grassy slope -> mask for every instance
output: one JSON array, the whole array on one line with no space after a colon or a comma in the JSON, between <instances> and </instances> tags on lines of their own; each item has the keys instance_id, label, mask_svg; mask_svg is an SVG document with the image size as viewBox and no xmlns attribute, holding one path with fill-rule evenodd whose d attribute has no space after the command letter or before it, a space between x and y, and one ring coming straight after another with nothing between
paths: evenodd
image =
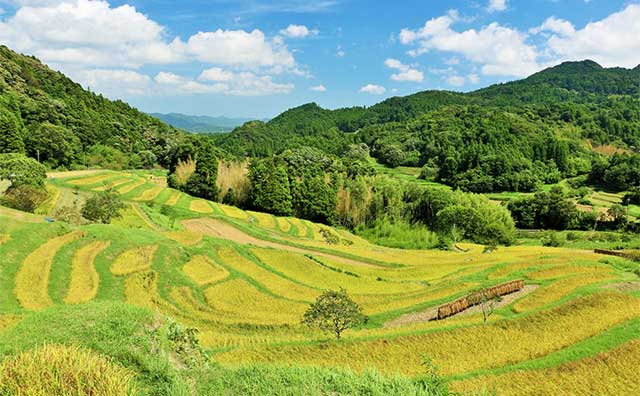
<instances>
[{"instance_id":1,"label":"grassy slope","mask_svg":"<svg viewBox=\"0 0 640 396\"><path fill-rule=\"evenodd\" d=\"M382 394L415 394L415 382L368 374L364 377L350 373L301 368L287 369L269 366L246 366L263 362L296 363L354 369L376 368L392 375L397 373L420 377L426 373L421 360L429 355L456 388L466 389L485 380L493 385L493 375L520 370L547 370L615 348L637 335L638 292L603 291L602 285L638 280L631 272L637 265L630 262L599 256L582 250L516 246L483 255L481 246L469 245L466 253L400 250L378 247L342 231L292 219L286 221L295 226L282 231L282 220L263 214L251 214L219 204L206 203L211 213L197 213L204 207L185 194L163 206L176 193L152 183L145 173L111 173L68 178L58 177L50 183L63 192L77 186L81 195L104 186L103 181L127 179L137 187L121 191L131 205L124 218L112 225L92 225L79 227L87 236L63 246L54 254L47 292L55 306L39 314L24 311L14 293L16 274L29 253L48 241L76 229L61 223L45 224L40 217L26 216L30 223L13 211L0 210L0 233L11 237L0 245L0 355L14 354L43 342L75 342L108 355L139 372L138 382L145 386L150 371L142 367L165 367L167 378L177 378L171 394L189 394L188 379L173 373L164 359L139 364L129 346L147 342L111 332L108 337L123 351L102 346L102 334L80 332L94 310L119 309L138 317L132 324L148 328L156 320L151 313L113 302L123 301L173 317L185 325L198 328L200 341L224 367L198 374L202 395L230 387L236 395L252 391L256 394L283 386L284 376L307 394L322 394L330 385L326 376L337 376L342 392L353 395L365 382ZM453 299L481 285L490 285L519 278L542 286L534 293L520 299L531 303L500 307L485 326L478 314L434 322L408 323L400 327L384 327L386 322L407 313L420 312ZM299 315L322 289L345 286L372 319L364 327L347 332L342 343L327 342L325 335L298 326ZM95 303L68 308L63 305L71 280L73 258L78 250L97 241L110 242L92 263L100 279ZM146 268L124 276L113 275L112 266L119 256L145 246L154 247ZM196 256L206 256L219 271L206 285L195 282L182 268ZM182 220L207 217L235 230L218 235L202 229L185 232ZM320 226L341 237L343 243L329 246L319 235ZM25 319L2 333L3 323L15 322L15 314ZM77 316L54 319L45 315L66 315L70 312ZM259 374L267 380L253 383L251 377ZM581 331L571 331L580 322ZM142 196L154 201L140 202ZM598 362L585 360L591 367Z\"/></svg>"}]
</instances>

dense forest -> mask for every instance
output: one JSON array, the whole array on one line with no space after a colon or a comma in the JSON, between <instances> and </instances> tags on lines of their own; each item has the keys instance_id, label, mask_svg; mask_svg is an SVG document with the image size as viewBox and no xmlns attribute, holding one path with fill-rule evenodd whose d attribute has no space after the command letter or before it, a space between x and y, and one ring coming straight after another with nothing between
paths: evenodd
<instances>
[{"instance_id":1,"label":"dense forest","mask_svg":"<svg viewBox=\"0 0 640 396\"><path fill-rule=\"evenodd\" d=\"M576 212L570 191L539 192L540 187L567 179L575 190L589 184L612 191L631 191L628 201L635 200L640 181L640 69L606 69L591 61L568 62L514 82L500 84L466 94L442 91L427 91L404 97L393 97L373 106L326 110L313 103L290 109L269 121L250 121L227 134L193 135L170 126L119 101L112 101L89 91L32 57L16 54L4 46L0 50L0 153L13 153L5 163L32 164L14 156L21 153L52 169L163 167L168 170L168 185L193 195L279 215L290 215L370 233L394 233L409 228L423 231L425 245L434 246L450 240L467 239L485 243L508 243L513 240L515 225L522 228L591 228L599 219ZM376 172L376 162L391 168L400 166L421 167L421 178L448 186L453 190L400 180ZM227 163L249 164L241 190L220 191L219 168ZM538 192L534 197L514 201L508 206L497 206L478 194L503 191Z\"/></svg>"},{"instance_id":2,"label":"dense forest","mask_svg":"<svg viewBox=\"0 0 640 396\"><path fill-rule=\"evenodd\" d=\"M267 123L250 122L230 133L217 138L218 145L227 152L238 157L262 157L280 153L288 149L310 146L341 157L353 143L367 143L375 160L392 167L403 165L425 167L425 174L453 187L472 192L515 191L535 191L540 184L591 173L591 163L599 160L591 147L610 145L632 153L640 147L640 69L606 69L590 61L566 63L535 74L524 80L494 86L467 94L436 91L429 91L402 98L392 98L368 108L325 110L312 103L289 110Z\"/></svg>"},{"instance_id":3,"label":"dense forest","mask_svg":"<svg viewBox=\"0 0 640 396\"><path fill-rule=\"evenodd\" d=\"M22 152L33 158L39 158L42 163L52 168L71 168L83 166L99 166L118 169L136 167L162 162L167 147L180 141L182 133L158 120L139 111L120 101L112 101L86 90L60 73L53 71L32 57L17 54L4 46L0 46L0 128L4 132L0 137L0 152Z\"/></svg>"}]
</instances>

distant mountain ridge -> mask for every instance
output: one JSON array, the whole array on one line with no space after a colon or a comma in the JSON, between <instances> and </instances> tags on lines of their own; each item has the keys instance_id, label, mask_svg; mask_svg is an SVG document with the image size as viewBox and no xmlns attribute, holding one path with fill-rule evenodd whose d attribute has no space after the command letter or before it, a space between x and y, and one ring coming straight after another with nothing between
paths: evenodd
<instances>
[{"instance_id":1,"label":"distant mountain ridge","mask_svg":"<svg viewBox=\"0 0 640 396\"><path fill-rule=\"evenodd\" d=\"M285 150L302 146L311 146L339 155L351 141L363 140L372 143L376 140L367 136L367 126L386 125L385 130L413 130L417 127L414 121L427 115L448 108L455 112L457 107L476 106L503 112L540 113L547 124L544 128L551 128L554 118L573 123L584 131L583 137L593 139L601 143L621 142L630 146L639 146L640 132L634 131L637 108L632 104L640 98L640 66L633 69L617 68L604 68L592 60L567 62L546 69L520 80L494 85L469 93L429 90L402 97L392 97L370 107L355 107L332 110L324 109L312 102L286 111L266 123L254 122L245 124L230 133L217 137L218 144L224 150L237 156L268 156ZM359 139L350 135L359 131ZM524 121L530 124L533 119Z\"/></svg>"},{"instance_id":2,"label":"distant mountain ridge","mask_svg":"<svg viewBox=\"0 0 640 396\"><path fill-rule=\"evenodd\" d=\"M228 132L253 119L249 118L233 118L222 116L217 117L190 115L179 113L149 113L149 115L158 119L176 128L182 129L189 132L198 133L213 133Z\"/></svg>"}]
</instances>

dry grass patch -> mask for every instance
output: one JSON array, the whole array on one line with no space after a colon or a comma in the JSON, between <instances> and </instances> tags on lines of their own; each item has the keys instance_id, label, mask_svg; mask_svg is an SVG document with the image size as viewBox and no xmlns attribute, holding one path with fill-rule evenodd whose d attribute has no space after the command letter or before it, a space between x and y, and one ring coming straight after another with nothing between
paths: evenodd
<instances>
[{"instance_id":1,"label":"dry grass patch","mask_svg":"<svg viewBox=\"0 0 640 396\"><path fill-rule=\"evenodd\" d=\"M120 186L127 183L131 182L133 180L130 178L125 178L120 178L116 180L107 183L102 186L94 188L92 190L97 192L101 191L105 191L111 189L116 189Z\"/></svg>"},{"instance_id":2,"label":"dry grass patch","mask_svg":"<svg viewBox=\"0 0 640 396\"><path fill-rule=\"evenodd\" d=\"M225 215L229 217L236 218L236 219L247 220L249 216L248 216L247 212L244 211L236 207L222 204L219 204L219 207L224 214Z\"/></svg>"},{"instance_id":3,"label":"dry grass patch","mask_svg":"<svg viewBox=\"0 0 640 396\"><path fill-rule=\"evenodd\" d=\"M186 231L174 231L172 232L166 232L164 235L173 240L183 245L189 246L193 246L197 245L201 242L203 238L203 234L194 233Z\"/></svg>"},{"instance_id":4,"label":"dry grass patch","mask_svg":"<svg viewBox=\"0 0 640 396\"><path fill-rule=\"evenodd\" d=\"M94 266L95 258L110 245L111 241L95 241L77 250L73 258L70 285L64 300L66 304L78 304L90 301L95 297L98 291L99 281L99 275Z\"/></svg>"},{"instance_id":5,"label":"dry grass patch","mask_svg":"<svg viewBox=\"0 0 640 396\"><path fill-rule=\"evenodd\" d=\"M57 252L64 246L85 236L84 232L76 231L50 240L35 250L25 258L16 276L15 283L15 291L17 299L24 308L29 309L43 309L54 304L48 294L48 286L52 263Z\"/></svg>"},{"instance_id":6,"label":"dry grass patch","mask_svg":"<svg viewBox=\"0 0 640 396\"><path fill-rule=\"evenodd\" d=\"M133 199L133 200L138 201L151 201L157 197L164 189L164 188L159 186L155 186L148 189L144 191L138 196L134 198Z\"/></svg>"},{"instance_id":7,"label":"dry grass patch","mask_svg":"<svg viewBox=\"0 0 640 396\"><path fill-rule=\"evenodd\" d=\"M214 210L208 202L204 200L192 200L190 203L189 210L199 213L208 214L213 213Z\"/></svg>"},{"instance_id":8,"label":"dry grass patch","mask_svg":"<svg viewBox=\"0 0 640 396\"><path fill-rule=\"evenodd\" d=\"M46 345L35 350L22 353L16 356L5 359L0 364L0 395L48 396L57 395L64 396L132 396L136 394L133 384L133 373L117 365L110 359L98 355L91 351L72 346L52 345Z\"/></svg>"},{"instance_id":9,"label":"dry grass patch","mask_svg":"<svg viewBox=\"0 0 640 396\"><path fill-rule=\"evenodd\" d=\"M216 264L209 258L201 255L197 255L192 258L183 268L184 273L195 283L201 286L215 282L224 279L229 276L229 272Z\"/></svg>"},{"instance_id":10,"label":"dry grass patch","mask_svg":"<svg viewBox=\"0 0 640 396\"><path fill-rule=\"evenodd\" d=\"M6 315L0 315L0 331L7 329L18 323L21 319L21 316L17 315L10 314Z\"/></svg>"},{"instance_id":11,"label":"dry grass patch","mask_svg":"<svg viewBox=\"0 0 640 396\"><path fill-rule=\"evenodd\" d=\"M0 234L0 245L10 240L11 238L11 236L7 234Z\"/></svg>"},{"instance_id":12,"label":"dry grass patch","mask_svg":"<svg viewBox=\"0 0 640 396\"><path fill-rule=\"evenodd\" d=\"M614 349L597 355L566 363L556 367L541 369L515 371L504 374L478 377L458 382L451 383L451 388L455 391L469 391L481 389L495 389L500 396L570 395L575 396L636 395L640 394L640 382L638 378L638 367L640 367L640 340L633 340Z\"/></svg>"},{"instance_id":13,"label":"dry grass patch","mask_svg":"<svg viewBox=\"0 0 640 396\"><path fill-rule=\"evenodd\" d=\"M179 160L174 173L176 180L179 185L185 185L191 176L195 173L196 167L196 161L190 158L185 161Z\"/></svg>"},{"instance_id":14,"label":"dry grass patch","mask_svg":"<svg viewBox=\"0 0 640 396\"><path fill-rule=\"evenodd\" d=\"M267 229L274 230L278 228L275 216L269 214L249 211L250 212L246 212L257 221L259 226Z\"/></svg>"},{"instance_id":15,"label":"dry grass patch","mask_svg":"<svg viewBox=\"0 0 640 396\"><path fill-rule=\"evenodd\" d=\"M146 181L142 179L139 179L129 184L127 184L117 189L118 194L125 194L130 192L146 183Z\"/></svg>"},{"instance_id":16,"label":"dry grass patch","mask_svg":"<svg viewBox=\"0 0 640 396\"><path fill-rule=\"evenodd\" d=\"M176 190L172 190L171 194L167 200L164 204L170 206L175 206L180 198L181 194L181 192Z\"/></svg>"},{"instance_id":17,"label":"dry grass patch","mask_svg":"<svg viewBox=\"0 0 640 396\"><path fill-rule=\"evenodd\" d=\"M231 162L227 161L219 161L216 182L222 197L225 195L231 190L238 199L243 200L248 194L249 187L248 172L249 161L235 161Z\"/></svg>"},{"instance_id":18,"label":"dry grass patch","mask_svg":"<svg viewBox=\"0 0 640 396\"><path fill-rule=\"evenodd\" d=\"M286 218L278 217L277 218L277 222L279 229L283 232L287 233L289 232L291 228L291 224Z\"/></svg>"},{"instance_id":19,"label":"dry grass patch","mask_svg":"<svg viewBox=\"0 0 640 396\"><path fill-rule=\"evenodd\" d=\"M111 266L110 269L113 274L117 276L121 276L149 269L152 265L154 256L158 248L158 245L147 245L126 251L118 256Z\"/></svg>"},{"instance_id":20,"label":"dry grass patch","mask_svg":"<svg viewBox=\"0 0 640 396\"><path fill-rule=\"evenodd\" d=\"M68 184L81 186L84 185L89 185L99 183L111 178L115 175L111 173L107 173L105 174L100 174L95 176L78 179L69 181Z\"/></svg>"}]
</instances>

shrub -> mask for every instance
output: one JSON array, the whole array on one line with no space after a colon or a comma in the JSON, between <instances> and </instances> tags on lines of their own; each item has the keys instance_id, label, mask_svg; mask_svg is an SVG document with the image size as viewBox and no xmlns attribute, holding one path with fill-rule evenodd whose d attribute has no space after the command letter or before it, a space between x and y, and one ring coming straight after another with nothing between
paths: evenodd
<instances>
[{"instance_id":1,"label":"shrub","mask_svg":"<svg viewBox=\"0 0 640 396\"><path fill-rule=\"evenodd\" d=\"M6 206L23 211L32 213L42 204L46 201L49 195L45 189L37 188L27 185L22 185L17 187L12 187L8 189L0 200L0 203Z\"/></svg>"},{"instance_id":2,"label":"shrub","mask_svg":"<svg viewBox=\"0 0 640 396\"><path fill-rule=\"evenodd\" d=\"M18 187L24 185L35 187L43 187L46 180L46 168L35 160L20 154L0 154L0 179L10 180L13 187Z\"/></svg>"},{"instance_id":3,"label":"shrub","mask_svg":"<svg viewBox=\"0 0 640 396\"><path fill-rule=\"evenodd\" d=\"M52 213L52 217L57 220L68 223L74 225L81 225L87 223L86 219L81 214L76 207L70 206L64 206L57 209Z\"/></svg>"},{"instance_id":4,"label":"shrub","mask_svg":"<svg viewBox=\"0 0 640 396\"><path fill-rule=\"evenodd\" d=\"M116 218L120 216L119 212L124 206L117 194L111 190L105 190L107 191L100 192L87 199L82 209L82 215L87 219L94 222L99 222L105 224L109 224L113 218Z\"/></svg>"},{"instance_id":5,"label":"shrub","mask_svg":"<svg viewBox=\"0 0 640 396\"><path fill-rule=\"evenodd\" d=\"M552 232L548 232L542 237L541 241L543 246L550 247L559 247L563 245L565 241L563 239L559 233Z\"/></svg>"}]
</instances>

